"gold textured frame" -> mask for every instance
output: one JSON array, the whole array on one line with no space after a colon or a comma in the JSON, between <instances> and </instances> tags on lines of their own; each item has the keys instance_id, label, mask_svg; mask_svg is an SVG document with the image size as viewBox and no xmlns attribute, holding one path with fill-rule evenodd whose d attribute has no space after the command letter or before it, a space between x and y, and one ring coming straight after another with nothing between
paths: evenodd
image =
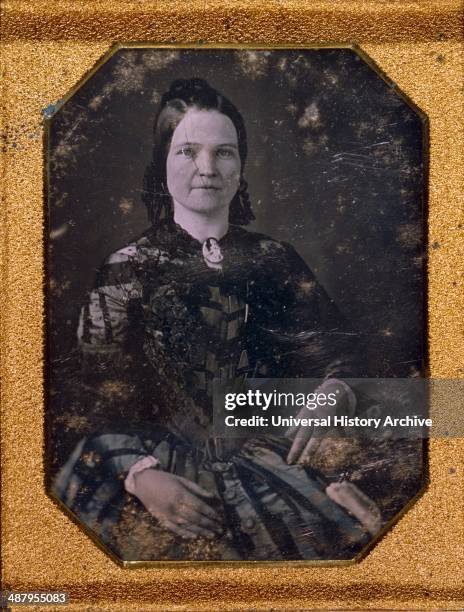
<instances>
[{"instance_id":1,"label":"gold textured frame","mask_svg":"<svg viewBox=\"0 0 464 612\"><path fill-rule=\"evenodd\" d=\"M133 41L193 45L230 43L235 46L319 46L357 43L430 119L429 243L433 246L429 259L429 358L431 375L437 378L464 378L460 364L464 346L459 313L464 305L462 288L463 222L459 217L464 182L462 109L464 98L462 83L463 58L462 7L461 0L372 1L330 0L257 3L253 0L166 1L160 6L146 0L121 3L109 0L85 1L6 0L2 7L2 98L3 286L7 291L2 313L2 554L4 587L19 590L64 590L70 594L70 610L86 607L101 610L198 609L431 608L458 609L464 599L457 554L464 544L462 486L464 455L462 440L433 440L430 444L430 485L426 493L361 563L354 566L325 568L303 565L208 566L187 564L129 571L115 565L45 494L43 460L43 144L42 109L67 94L115 42Z\"/></svg>"}]
</instances>

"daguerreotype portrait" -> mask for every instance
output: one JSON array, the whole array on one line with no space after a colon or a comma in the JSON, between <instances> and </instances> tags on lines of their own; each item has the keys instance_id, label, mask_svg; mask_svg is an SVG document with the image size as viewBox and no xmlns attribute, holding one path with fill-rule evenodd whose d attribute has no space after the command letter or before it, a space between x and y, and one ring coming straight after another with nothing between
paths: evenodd
<instances>
[{"instance_id":1,"label":"daguerreotype portrait","mask_svg":"<svg viewBox=\"0 0 464 612\"><path fill-rule=\"evenodd\" d=\"M308 408L319 419L343 413L353 419L375 419L393 404L349 384L349 379L409 379L423 373L424 117L354 49L200 49L128 47L114 51L48 119L47 166L48 194L48 357L47 448L48 490L103 548L122 562L182 560L243 561L350 560L360 555L420 491L424 480L423 440L388 436L344 435L343 426L320 435L296 421L281 433L220 436L212 427L216 385L235 387L246 379L271 381L317 379L312 397L324 398L319 404L294 407L293 416Z\"/></svg>"}]
</instances>

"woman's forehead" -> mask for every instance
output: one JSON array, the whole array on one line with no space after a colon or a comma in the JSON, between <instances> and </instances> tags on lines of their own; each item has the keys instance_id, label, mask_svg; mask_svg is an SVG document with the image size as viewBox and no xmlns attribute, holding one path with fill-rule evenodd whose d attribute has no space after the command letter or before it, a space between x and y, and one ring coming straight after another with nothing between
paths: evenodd
<instances>
[{"instance_id":1,"label":"woman's forehead","mask_svg":"<svg viewBox=\"0 0 464 612\"><path fill-rule=\"evenodd\" d=\"M230 118L217 110L211 109L211 110L191 108L186 113L174 131L171 142L171 146L176 146L187 143L193 143L209 145L228 144L237 146L238 142L237 133L235 127Z\"/></svg>"}]
</instances>

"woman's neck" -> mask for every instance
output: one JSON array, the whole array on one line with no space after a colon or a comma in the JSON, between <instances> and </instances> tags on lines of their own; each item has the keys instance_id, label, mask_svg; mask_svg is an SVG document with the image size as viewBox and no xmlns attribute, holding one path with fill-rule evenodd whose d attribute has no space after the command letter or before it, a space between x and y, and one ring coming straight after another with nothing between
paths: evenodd
<instances>
[{"instance_id":1,"label":"woman's neck","mask_svg":"<svg viewBox=\"0 0 464 612\"><path fill-rule=\"evenodd\" d=\"M218 241L227 233L229 225L228 220L229 209L226 208L209 215L197 213L175 205L174 208L174 221L194 238L202 243L208 238L215 237Z\"/></svg>"}]
</instances>

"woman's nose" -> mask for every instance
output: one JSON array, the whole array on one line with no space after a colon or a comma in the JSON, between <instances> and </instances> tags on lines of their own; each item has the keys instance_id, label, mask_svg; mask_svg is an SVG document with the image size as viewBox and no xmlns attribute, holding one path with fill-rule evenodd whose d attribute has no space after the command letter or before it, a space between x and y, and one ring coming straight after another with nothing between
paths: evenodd
<instances>
[{"instance_id":1,"label":"woman's nose","mask_svg":"<svg viewBox=\"0 0 464 612\"><path fill-rule=\"evenodd\" d=\"M202 176L213 176L217 173L216 162L214 154L204 151L198 155L196 160L199 173Z\"/></svg>"}]
</instances>

